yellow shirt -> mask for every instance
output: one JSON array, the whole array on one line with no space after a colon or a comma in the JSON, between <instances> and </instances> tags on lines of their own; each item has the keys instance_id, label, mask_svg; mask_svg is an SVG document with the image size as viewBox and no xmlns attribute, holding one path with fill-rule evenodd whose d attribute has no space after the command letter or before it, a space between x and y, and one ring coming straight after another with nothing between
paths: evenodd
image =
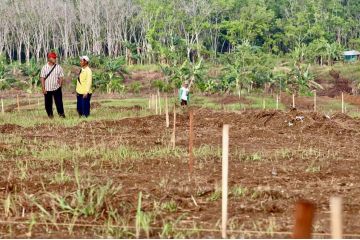
<instances>
[{"instance_id":1,"label":"yellow shirt","mask_svg":"<svg viewBox=\"0 0 360 240\"><path fill-rule=\"evenodd\" d=\"M92 72L90 68L88 67L85 68L83 68L81 72L79 77L80 81L80 84L78 80L77 82L76 91L78 94L83 94L92 93L92 87L91 89L92 83Z\"/></svg>"}]
</instances>

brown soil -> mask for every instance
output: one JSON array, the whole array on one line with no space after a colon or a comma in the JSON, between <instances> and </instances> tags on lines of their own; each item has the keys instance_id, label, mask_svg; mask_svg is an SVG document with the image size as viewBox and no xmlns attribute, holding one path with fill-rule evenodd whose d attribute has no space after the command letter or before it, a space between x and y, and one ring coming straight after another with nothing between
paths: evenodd
<instances>
[{"instance_id":1,"label":"brown soil","mask_svg":"<svg viewBox=\"0 0 360 240\"><path fill-rule=\"evenodd\" d=\"M339 72L334 70L331 70L329 73L330 75L333 79L333 86L329 88L322 91L319 91L318 95L321 96L327 96L333 98L339 95L341 95L342 92L347 93L352 93L351 81L345 78L341 77Z\"/></svg>"},{"instance_id":2,"label":"brown soil","mask_svg":"<svg viewBox=\"0 0 360 240\"><path fill-rule=\"evenodd\" d=\"M233 193L229 195L229 216L233 227L238 230L267 230L273 221L275 231L292 231L294 203L299 199L306 198L316 203L317 210L314 231L322 233L330 232L329 211L329 197L336 195L344 196L344 233L359 233L358 222L358 215L360 211L360 165L358 159L360 136L360 120L340 114L329 117L318 113L267 111L247 111L240 113L218 112L205 109L193 109L195 113L194 124L195 148L207 145L216 153L221 146L222 124L230 124L230 158L229 187L239 186L246 187L249 191L242 197L236 197ZM168 155L146 159L130 160L109 165L91 167L95 159L91 155L81 160L81 173L91 179L91 184L105 184L110 178L115 186L122 186L122 190L110 199L118 209L122 216L130 219L134 224L138 192L144 192L143 211L150 212L155 208L155 202L175 201L178 207L175 212L160 212L150 226L160 227L165 220L178 220L178 227L193 227L195 221L197 228L217 228L221 213L221 198L210 201L221 182L221 156L195 157L195 171L189 179L187 158L177 158L170 151ZM84 122L75 127L39 126L24 128L14 125L0 125L0 133L29 140L45 141L73 146L81 145L90 148L96 148L102 145L114 148L124 144L141 151L168 146L172 131L164 128L165 116L149 116L111 121ZM46 182L41 176L59 171L59 166L45 167L40 166L31 173L31 181L21 181L15 173L9 178L9 169L16 169L16 163L10 159L2 164L0 182L0 197L4 200L7 193L36 196L49 210L53 207L46 200L43 189L61 194L76 192L76 184L60 185ZM85 228L75 227L73 235L69 235L66 227L52 228L53 234L44 234L45 227L34 227L32 237L73 237L82 238L103 236L97 235ZM177 115L176 145L187 150L189 131L189 119L187 110ZM4 237L25 236L29 227L25 225L12 228L11 233L8 227L1 225L0 230ZM207 238L220 237L220 232L201 232L191 236ZM104 224L105 215L96 220L80 217L77 222ZM38 209L24 202L25 213L38 212ZM255 234L246 237L285 237L281 235ZM158 238L161 230L152 229L150 237ZM69 162L65 167L70 173L74 169ZM29 164L37 159L28 156ZM261 155L260 159L252 158L253 154ZM9 148L0 142L0 149ZM0 218L4 219L4 211L0 211ZM240 237L245 235L236 235L232 237Z\"/></svg>"},{"instance_id":3,"label":"brown soil","mask_svg":"<svg viewBox=\"0 0 360 240\"><path fill-rule=\"evenodd\" d=\"M240 103L249 105L252 104L252 101L243 97L241 97L240 100L238 96L237 96L224 96L226 97L221 97L216 100L217 103L222 104L229 104Z\"/></svg>"}]
</instances>

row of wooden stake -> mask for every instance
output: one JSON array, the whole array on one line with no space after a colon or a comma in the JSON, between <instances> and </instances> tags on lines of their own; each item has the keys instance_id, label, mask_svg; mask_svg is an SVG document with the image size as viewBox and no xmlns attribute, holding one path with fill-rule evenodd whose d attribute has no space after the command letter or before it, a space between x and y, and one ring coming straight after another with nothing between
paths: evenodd
<instances>
[{"instance_id":1,"label":"row of wooden stake","mask_svg":"<svg viewBox=\"0 0 360 240\"><path fill-rule=\"evenodd\" d=\"M342 91L341 98L341 111L342 113L346 113L346 108L344 100L344 94ZM314 93L314 106L313 110L316 111L317 111L317 94L315 90ZM292 97L292 103L291 107L295 109L296 107L295 94L293 94ZM276 95L276 107L277 111L279 109L279 105L280 99L279 95ZM263 101L263 109L266 109L266 102L264 98Z\"/></svg>"},{"instance_id":2,"label":"row of wooden stake","mask_svg":"<svg viewBox=\"0 0 360 240\"><path fill-rule=\"evenodd\" d=\"M16 99L17 107L17 111L20 111L20 104L19 95L17 95ZM4 114L5 114L5 111L3 98L1 98L1 113ZM38 105L40 105L40 99L38 99L37 104ZM29 97L28 100L28 104L30 105L31 103Z\"/></svg>"},{"instance_id":3,"label":"row of wooden stake","mask_svg":"<svg viewBox=\"0 0 360 240\"><path fill-rule=\"evenodd\" d=\"M222 238L227 238L228 208L228 184L229 162L229 132L230 126L226 124L223 125L222 138L222 221L221 228ZM315 205L309 201L301 200L296 204L295 215L295 223L293 233L293 238L311 238L312 228L315 212ZM334 239L338 239L342 238L342 199L339 197L333 197L330 199L331 221L331 234ZM192 175L194 164L193 146L194 138L194 114L192 110L189 113L189 171ZM174 121L173 140L175 140L175 135L176 109L174 109Z\"/></svg>"},{"instance_id":4,"label":"row of wooden stake","mask_svg":"<svg viewBox=\"0 0 360 240\"><path fill-rule=\"evenodd\" d=\"M222 140L222 226L222 238L227 238L227 224L228 216L227 218L228 208L228 182L229 143L229 125L225 124L223 127ZM293 234L293 238L311 238L312 229L312 225L314 217L315 211L315 206L312 202L302 200L296 204L295 217L295 222ZM337 239L342 238L342 198L338 197L332 197L330 200L331 222L331 230L332 238Z\"/></svg>"}]
</instances>

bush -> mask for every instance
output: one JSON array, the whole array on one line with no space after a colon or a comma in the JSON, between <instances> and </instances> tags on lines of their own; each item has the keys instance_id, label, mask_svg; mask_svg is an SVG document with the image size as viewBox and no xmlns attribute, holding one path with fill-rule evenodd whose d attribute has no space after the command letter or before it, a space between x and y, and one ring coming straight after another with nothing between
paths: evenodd
<instances>
[{"instance_id":1,"label":"bush","mask_svg":"<svg viewBox=\"0 0 360 240\"><path fill-rule=\"evenodd\" d=\"M142 88L142 86L140 82L134 82L130 84L129 87L129 88L131 92L136 94L140 93L140 92Z\"/></svg>"}]
</instances>

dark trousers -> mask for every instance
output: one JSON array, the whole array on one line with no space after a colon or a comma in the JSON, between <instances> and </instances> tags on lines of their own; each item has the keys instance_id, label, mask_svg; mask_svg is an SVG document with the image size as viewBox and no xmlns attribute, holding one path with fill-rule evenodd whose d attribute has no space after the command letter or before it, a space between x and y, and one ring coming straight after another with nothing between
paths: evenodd
<instances>
[{"instance_id":1,"label":"dark trousers","mask_svg":"<svg viewBox=\"0 0 360 240\"><path fill-rule=\"evenodd\" d=\"M186 106L187 105L187 101L185 100L181 100L181 106Z\"/></svg>"},{"instance_id":2,"label":"dark trousers","mask_svg":"<svg viewBox=\"0 0 360 240\"><path fill-rule=\"evenodd\" d=\"M45 103L45 108L48 115L51 119L53 116L53 97L54 99L57 111L60 117L65 117L63 105L62 94L61 87L54 91L47 91L46 95L45 93L44 95Z\"/></svg>"},{"instance_id":3,"label":"dark trousers","mask_svg":"<svg viewBox=\"0 0 360 240\"><path fill-rule=\"evenodd\" d=\"M83 94L77 94L77 111L80 117L82 116L87 117L90 115L90 106L91 94L88 94L86 98L83 98Z\"/></svg>"}]
</instances>

